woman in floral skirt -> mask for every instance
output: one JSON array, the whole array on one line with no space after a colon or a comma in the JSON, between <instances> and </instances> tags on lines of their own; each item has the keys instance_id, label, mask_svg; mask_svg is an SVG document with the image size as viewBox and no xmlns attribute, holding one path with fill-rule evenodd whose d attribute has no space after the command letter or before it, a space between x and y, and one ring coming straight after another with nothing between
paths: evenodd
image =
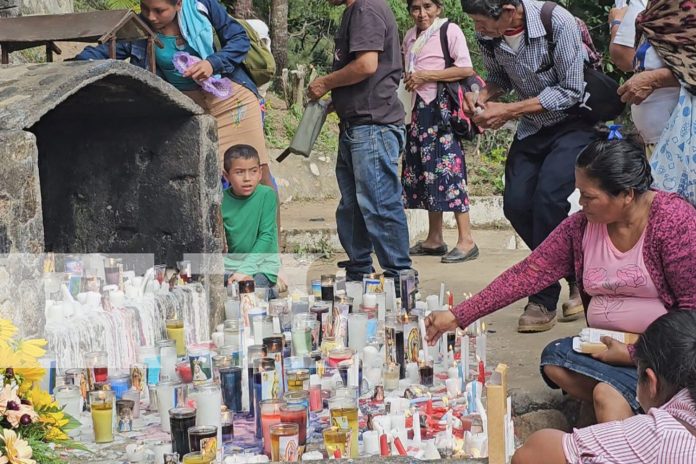
<instances>
[{"instance_id":1,"label":"woman in floral skirt","mask_svg":"<svg viewBox=\"0 0 696 464\"><path fill-rule=\"evenodd\" d=\"M442 263L454 263L476 259L480 253L473 240L470 229L466 166L462 147L458 138L441 115L451 110L443 89L438 90L438 82L454 82L475 75L463 31L457 25L439 17L442 11L442 0L407 0L409 11L417 25L406 33L403 45L406 74L404 83L411 96L410 105L406 104L407 120L411 120L407 130L407 144L403 162L402 180L404 191L404 204L406 209L427 209L429 214L429 231L426 239L417 243L410 250L410 255L423 255L442 256ZM443 237L443 214L446 210L454 212L459 232L457 244L449 251ZM446 27L447 46L454 65L446 68L444 54L441 43L441 27Z\"/></svg>"}]
</instances>

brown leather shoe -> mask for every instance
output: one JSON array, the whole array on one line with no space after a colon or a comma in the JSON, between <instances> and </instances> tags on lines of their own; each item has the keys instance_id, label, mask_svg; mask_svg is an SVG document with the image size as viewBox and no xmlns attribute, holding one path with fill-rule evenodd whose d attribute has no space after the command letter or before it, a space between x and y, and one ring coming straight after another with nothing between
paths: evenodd
<instances>
[{"instance_id":1,"label":"brown leather shoe","mask_svg":"<svg viewBox=\"0 0 696 464\"><path fill-rule=\"evenodd\" d=\"M550 311L542 305L537 303L529 302L526 306L523 314L518 321L518 332L523 333L534 333L548 331L555 325L556 315L556 311Z\"/></svg>"},{"instance_id":2,"label":"brown leather shoe","mask_svg":"<svg viewBox=\"0 0 696 464\"><path fill-rule=\"evenodd\" d=\"M570 282L569 285L570 292L569 293L569 298L562 306L562 316L557 319L561 322L570 322L581 318L584 314L584 309L577 284L574 282Z\"/></svg>"}]
</instances>

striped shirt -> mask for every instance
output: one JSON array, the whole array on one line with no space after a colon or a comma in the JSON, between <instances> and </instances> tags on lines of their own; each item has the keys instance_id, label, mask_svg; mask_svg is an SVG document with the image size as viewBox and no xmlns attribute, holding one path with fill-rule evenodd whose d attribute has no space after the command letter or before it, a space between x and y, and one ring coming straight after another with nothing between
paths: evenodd
<instances>
[{"instance_id":1,"label":"striped shirt","mask_svg":"<svg viewBox=\"0 0 696 464\"><path fill-rule=\"evenodd\" d=\"M481 50L484 64L488 73L487 81L496 85L506 91L513 90L523 99L538 97L542 106L546 111L538 114L526 115L521 118L517 133L518 138L522 139L535 133L543 127L553 126L568 117L563 111L579 102L584 87L583 70L584 50L579 30L575 18L566 10L558 5L553 11L552 22L555 45L552 61L549 55L549 48L545 30L540 15L543 1L522 0L525 12L525 37L516 53L504 40L498 38L492 39L477 35Z\"/></svg>"},{"instance_id":2,"label":"striped shirt","mask_svg":"<svg viewBox=\"0 0 696 464\"><path fill-rule=\"evenodd\" d=\"M575 429L573 433L564 435L563 446L566 459L570 464L629 463L650 463L693 464L696 460L696 436L677 420L678 419L696 429L696 407L687 389L683 389L662 407L650 409L647 414L635 416L625 420L605 423L581 429Z\"/></svg>"}]
</instances>

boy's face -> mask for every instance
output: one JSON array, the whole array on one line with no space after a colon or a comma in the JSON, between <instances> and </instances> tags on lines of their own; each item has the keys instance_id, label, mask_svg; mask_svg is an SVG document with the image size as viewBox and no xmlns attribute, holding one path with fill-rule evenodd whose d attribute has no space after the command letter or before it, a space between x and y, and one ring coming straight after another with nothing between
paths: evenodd
<instances>
[{"instance_id":1,"label":"boy's face","mask_svg":"<svg viewBox=\"0 0 696 464\"><path fill-rule=\"evenodd\" d=\"M251 159L236 159L232 160L229 170L225 172L225 176L231 187L235 195L246 197L252 194L260 182L261 178L261 171L259 161L253 158Z\"/></svg>"}]
</instances>

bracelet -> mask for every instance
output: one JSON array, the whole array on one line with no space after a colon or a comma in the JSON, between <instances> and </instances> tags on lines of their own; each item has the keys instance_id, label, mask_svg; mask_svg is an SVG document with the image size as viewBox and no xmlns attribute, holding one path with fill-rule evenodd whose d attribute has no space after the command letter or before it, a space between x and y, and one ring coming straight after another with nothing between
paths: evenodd
<instances>
[{"instance_id":1,"label":"bracelet","mask_svg":"<svg viewBox=\"0 0 696 464\"><path fill-rule=\"evenodd\" d=\"M612 20L609 26L610 30L615 26L617 26L621 24L623 22L620 20Z\"/></svg>"}]
</instances>

